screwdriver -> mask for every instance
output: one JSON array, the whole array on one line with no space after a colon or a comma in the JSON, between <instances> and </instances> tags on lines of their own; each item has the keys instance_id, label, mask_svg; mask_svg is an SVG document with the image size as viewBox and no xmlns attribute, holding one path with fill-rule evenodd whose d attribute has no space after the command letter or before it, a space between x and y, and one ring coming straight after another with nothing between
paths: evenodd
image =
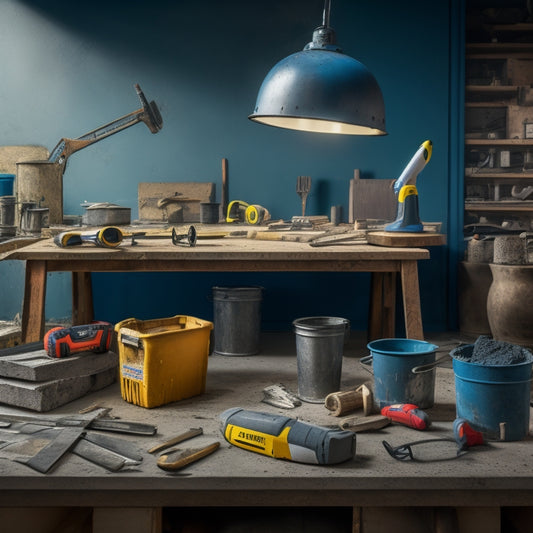
<instances>
[{"instance_id":1,"label":"screwdriver","mask_svg":"<svg viewBox=\"0 0 533 533\"><path fill-rule=\"evenodd\" d=\"M387 417L393 421L412 428L420 430L424 430L428 428L430 424L430 421L428 415L414 404L403 403L401 404L395 404L383 407L380 414Z\"/></svg>"}]
</instances>

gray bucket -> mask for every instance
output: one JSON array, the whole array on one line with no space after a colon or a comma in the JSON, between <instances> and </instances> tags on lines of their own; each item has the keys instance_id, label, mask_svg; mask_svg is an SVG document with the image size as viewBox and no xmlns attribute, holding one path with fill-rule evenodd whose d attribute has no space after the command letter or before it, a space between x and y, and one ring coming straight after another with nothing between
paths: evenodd
<instances>
[{"instance_id":1,"label":"gray bucket","mask_svg":"<svg viewBox=\"0 0 533 533\"><path fill-rule=\"evenodd\" d=\"M261 304L263 287L213 287L214 317L214 348L213 353L228 356L246 356L258 354L260 347L259 341L261 324Z\"/></svg>"},{"instance_id":2,"label":"gray bucket","mask_svg":"<svg viewBox=\"0 0 533 533\"><path fill-rule=\"evenodd\" d=\"M219 221L219 213L220 203L212 202L200 202L200 222L206 224L217 224Z\"/></svg>"},{"instance_id":3,"label":"gray bucket","mask_svg":"<svg viewBox=\"0 0 533 533\"><path fill-rule=\"evenodd\" d=\"M16 196L0 196L0 225L5 226L15 226L15 218Z\"/></svg>"},{"instance_id":4,"label":"gray bucket","mask_svg":"<svg viewBox=\"0 0 533 533\"><path fill-rule=\"evenodd\" d=\"M296 335L297 368L298 372L298 395L303 401L311 403L323 403L327 395L340 390L344 341L349 331L349 321L343 318L318 316L301 318L294 321L293 324Z\"/></svg>"}]
</instances>

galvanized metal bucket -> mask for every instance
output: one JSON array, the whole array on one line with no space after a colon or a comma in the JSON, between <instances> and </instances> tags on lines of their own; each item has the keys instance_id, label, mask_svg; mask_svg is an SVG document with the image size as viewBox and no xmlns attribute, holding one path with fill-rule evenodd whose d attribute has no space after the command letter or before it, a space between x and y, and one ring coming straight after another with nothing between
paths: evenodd
<instances>
[{"instance_id":1,"label":"galvanized metal bucket","mask_svg":"<svg viewBox=\"0 0 533 533\"><path fill-rule=\"evenodd\" d=\"M298 380L298 397L304 401L311 403L323 403L327 395L340 390L344 342L349 331L350 323L346 318L319 316L317 317L306 317L295 320L293 324L296 337L297 366Z\"/></svg>"},{"instance_id":2,"label":"galvanized metal bucket","mask_svg":"<svg viewBox=\"0 0 533 533\"><path fill-rule=\"evenodd\" d=\"M0 196L0 225L11 226L15 226L15 218L16 196L5 196Z\"/></svg>"},{"instance_id":3,"label":"galvanized metal bucket","mask_svg":"<svg viewBox=\"0 0 533 533\"><path fill-rule=\"evenodd\" d=\"M45 207L49 208L49 225L63 224L63 179L64 165L59 164L46 161L27 161L17 163L16 193L19 204L35 202L40 207ZM18 213L16 223L20 224L21 213Z\"/></svg>"},{"instance_id":4,"label":"galvanized metal bucket","mask_svg":"<svg viewBox=\"0 0 533 533\"><path fill-rule=\"evenodd\" d=\"M246 286L248 287L213 287L214 317L214 354L229 356L247 356L257 354L260 350L260 343L262 287Z\"/></svg>"}]
</instances>

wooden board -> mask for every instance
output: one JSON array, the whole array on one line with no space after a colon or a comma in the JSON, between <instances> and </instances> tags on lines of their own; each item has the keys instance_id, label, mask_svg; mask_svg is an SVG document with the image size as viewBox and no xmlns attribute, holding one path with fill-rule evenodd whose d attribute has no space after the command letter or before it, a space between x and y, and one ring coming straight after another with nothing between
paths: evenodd
<instances>
[{"instance_id":1,"label":"wooden board","mask_svg":"<svg viewBox=\"0 0 533 533\"><path fill-rule=\"evenodd\" d=\"M200 222L200 202L215 202L216 188L215 183L188 182L184 183L176 182L143 182L138 184L138 202L139 218L141 222L164 222L168 221L175 222L176 213L181 207L183 215L182 222ZM172 199L165 203L164 199ZM179 201L180 197L184 201Z\"/></svg>"},{"instance_id":2,"label":"wooden board","mask_svg":"<svg viewBox=\"0 0 533 533\"><path fill-rule=\"evenodd\" d=\"M354 219L349 221L373 219L378 220L391 221L395 220L397 212L397 200L393 188L394 179L360 179L356 170L355 178L351 180L350 185L351 219L352 215Z\"/></svg>"},{"instance_id":3,"label":"wooden board","mask_svg":"<svg viewBox=\"0 0 533 533\"><path fill-rule=\"evenodd\" d=\"M16 162L23 162L41 160L47 160L49 156L49 153L47 148L43 146L27 145L15 145L11 146L0 146L0 173L7 173L16 175L17 171Z\"/></svg>"},{"instance_id":4,"label":"wooden board","mask_svg":"<svg viewBox=\"0 0 533 533\"><path fill-rule=\"evenodd\" d=\"M439 246L446 244L446 236L442 234L429 232L411 233L396 232L376 231L376 232L367 232L367 240L369 244L393 247L416 247Z\"/></svg>"}]
</instances>

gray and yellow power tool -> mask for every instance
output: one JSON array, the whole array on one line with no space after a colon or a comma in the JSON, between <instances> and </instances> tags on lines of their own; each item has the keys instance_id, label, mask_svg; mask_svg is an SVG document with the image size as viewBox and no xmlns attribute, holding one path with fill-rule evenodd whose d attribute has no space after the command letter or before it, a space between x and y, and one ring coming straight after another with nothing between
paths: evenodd
<instances>
[{"instance_id":1,"label":"gray and yellow power tool","mask_svg":"<svg viewBox=\"0 0 533 533\"><path fill-rule=\"evenodd\" d=\"M57 246L66 247L81 245L84 243L91 243L101 247L112 248L119 246L123 239L123 233L120 228L113 226L107 226L102 228L85 231L68 231L60 233L54 237L54 242Z\"/></svg>"},{"instance_id":2,"label":"gray and yellow power tool","mask_svg":"<svg viewBox=\"0 0 533 533\"><path fill-rule=\"evenodd\" d=\"M429 161L432 153L432 141L426 139L420 146L405 168L400 176L394 183L394 191L398 198L398 204L397 217L395 221L385 227L385 231L392 232L423 232L423 225L420 219L419 215L418 192L416 186L416 179L418 175Z\"/></svg>"},{"instance_id":3,"label":"gray and yellow power tool","mask_svg":"<svg viewBox=\"0 0 533 533\"><path fill-rule=\"evenodd\" d=\"M279 459L285 459L301 463L316 464L337 464L351 459L355 456L356 436L354 432L337 429L331 429L309 424L281 415L245 410L241 408L233 408L225 411L220 415L221 431L228 442L244 449Z\"/></svg>"}]
</instances>

